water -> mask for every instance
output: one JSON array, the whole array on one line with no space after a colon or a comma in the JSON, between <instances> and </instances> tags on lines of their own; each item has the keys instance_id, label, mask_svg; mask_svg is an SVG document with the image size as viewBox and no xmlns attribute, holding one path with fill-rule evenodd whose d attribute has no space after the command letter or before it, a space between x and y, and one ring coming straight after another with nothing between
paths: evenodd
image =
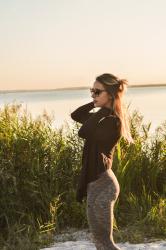
<instances>
[{"instance_id":1,"label":"water","mask_svg":"<svg viewBox=\"0 0 166 250\"><path fill-rule=\"evenodd\" d=\"M54 115L54 126L59 127L66 121L71 123L70 113L78 107L88 102L92 101L90 94L88 89L71 89L67 90L42 91L32 92L14 92L12 93L8 92L4 93L0 93L0 108L5 104L14 103L12 102L20 103L35 117L43 113L44 109L50 115ZM130 111L137 110L144 116L144 123L152 122L152 126L151 130L153 130L163 122L166 118L166 112L164 107L166 107L166 86L159 86L157 87L139 87L128 88L125 99L128 104L130 103Z\"/></svg>"}]
</instances>

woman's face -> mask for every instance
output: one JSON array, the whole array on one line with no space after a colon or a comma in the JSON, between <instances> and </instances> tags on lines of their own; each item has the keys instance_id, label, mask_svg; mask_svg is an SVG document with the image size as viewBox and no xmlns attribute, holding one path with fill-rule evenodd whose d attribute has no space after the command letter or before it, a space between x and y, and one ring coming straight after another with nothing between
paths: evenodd
<instances>
[{"instance_id":1,"label":"woman's face","mask_svg":"<svg viewBox=\"0 0 166 250\"><path fill-rule=\"evenodd\" d=\"M94 105L96 107L104 107L111 108L111 97L108 93L104 88L103 84L99 83L101 82L95 81L91 90L91 95L93 99Z\"/></svg>"}]
</instances>

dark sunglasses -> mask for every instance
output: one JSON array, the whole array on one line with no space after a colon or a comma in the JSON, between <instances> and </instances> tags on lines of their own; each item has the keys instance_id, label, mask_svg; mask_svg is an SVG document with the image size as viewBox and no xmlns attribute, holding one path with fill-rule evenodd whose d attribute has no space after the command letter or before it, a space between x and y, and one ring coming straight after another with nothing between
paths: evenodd
<instances>
[{"instance_id":1,"label":"dark sunglasses","mask_svg":"<svg viewBox=\"0 0 166 250\"><path fill-rule=\"evenodd\" d=\"M102 92L106 92L106 90L96 89L98 88L94 89L96 88L90 88L91 95L92 94L96 95L94 96L99 96Z\"/></svg>"}]
</instances>

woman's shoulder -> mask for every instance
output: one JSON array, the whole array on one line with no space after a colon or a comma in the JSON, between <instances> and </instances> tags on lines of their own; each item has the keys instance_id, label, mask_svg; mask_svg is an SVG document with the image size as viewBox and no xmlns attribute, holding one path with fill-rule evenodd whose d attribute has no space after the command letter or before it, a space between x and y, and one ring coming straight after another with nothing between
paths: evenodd
<instances>
[{"instance_id":1,"label":"woman's shoulder","mask_svg":"<svg viewBox=\"0 0 166 250\"><path fill-rule=\"evenodd\" d=\"M107 120L105 121L112 122L118 122L119 121L120 123L120 119L119 116L113 113L109 114L103 118Z\"/></svg>"},{"instance_id":2,"label":"woman's shoulder","mask_svg":"<svg viewBox=\"0 0 166 250\"><path fill-rule=\"evenodd\" d=\"M121 119L115 114L110 114L100 120L99 123L100 123L106 126L121 127Z\"/></svg>"}]
</instances>

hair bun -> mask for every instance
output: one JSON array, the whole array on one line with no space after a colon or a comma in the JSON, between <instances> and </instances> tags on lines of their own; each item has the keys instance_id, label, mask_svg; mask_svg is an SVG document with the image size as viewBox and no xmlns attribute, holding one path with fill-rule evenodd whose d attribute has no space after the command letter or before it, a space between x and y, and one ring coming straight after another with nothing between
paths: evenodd
<instances>
[{"instance_id":1,"label":"hair bun","mask_svg":"<svg viewBox=\"0 0 166 250\"><path fill-rule=\"evenodd\" d=\"M120 92L123 92L126 88L128 84L126 79L118 79L119 87Z\"/></svg>"},{"instance_id":2,"label":"hair bun","mask_svg":"<svg viewBox=\"0 0 166 250\"><path fill-rule=\"evenodd\" d=\"M117 82L121 85L128 85L128 84L126 79L117 79Z\"/></svg>"}]
</instances>

